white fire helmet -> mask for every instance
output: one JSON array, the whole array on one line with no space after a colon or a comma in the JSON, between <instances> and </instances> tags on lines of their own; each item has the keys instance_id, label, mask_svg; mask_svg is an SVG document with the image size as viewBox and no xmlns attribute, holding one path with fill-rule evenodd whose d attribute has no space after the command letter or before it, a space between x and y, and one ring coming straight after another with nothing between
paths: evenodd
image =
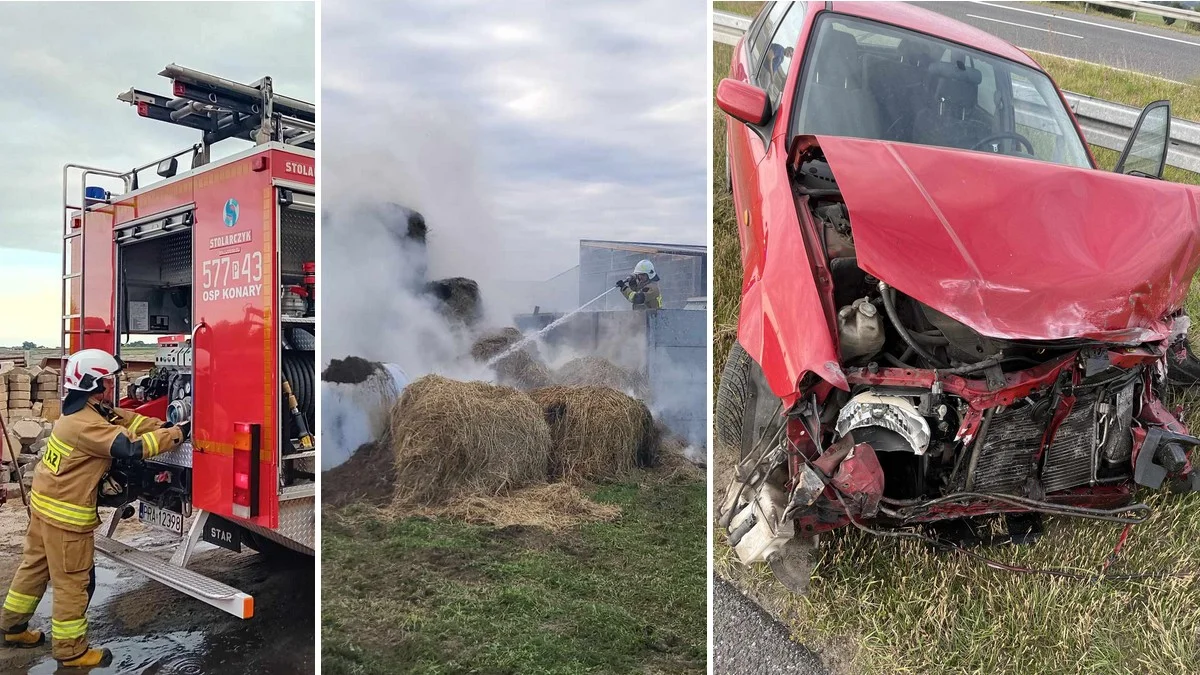
<instances>
[{"instance_id":1,"label":"white fire helmet","mask_svg":"<svg viewBox=\"0 0 1200 675\"><path fill-rule=\"evenodd\" d=\"M65 389L84 392L92 392L100 389L100 379L114 376L124 368L124 364L111 354L100 349L83 349L71 355L68 359L63 376Z\"/></svg>"},{"instance_id":2,"label":"white fire helmet","mask_svg":"<svg viewBox=\"0 0 1200 675\"><path fill-rule=\"evenodd\" d=\"M636 264L634 270L634 274L645 274L647 277L652 279L655 275L654 267L651 261L643 259Z\"/></svg>"}]
</instances>

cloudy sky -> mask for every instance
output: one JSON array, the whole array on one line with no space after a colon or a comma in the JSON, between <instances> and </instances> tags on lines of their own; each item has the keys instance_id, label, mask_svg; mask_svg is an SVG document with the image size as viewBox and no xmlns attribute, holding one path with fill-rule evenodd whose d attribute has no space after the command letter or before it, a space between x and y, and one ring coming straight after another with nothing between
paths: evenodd
<instances>
[{"instance_id":1,"label":"cloudy sky","mask_svg":"<svg viewBox=\"0 0 1200 675\"><path fill-rule=\"evenodd\" d=\"M315 7L309 2L236 3L209 2L0 3L0 142L0 345L18 344L25 340L58 345L59 274L61 242L61 167L68 162L123 169L146 163L198 141L198 133L137 117L135 110L115 98L130 87L170 95L170 81L157 75L170 62L246 83L271 74L278 92L311 101L315 100ZM231 154L249 146L229 140L213 149L215 155Z\"/></svg>"},{"instance_id":2,"label":"cloudy sky","mask_svg":"<svg viewBox=\"0 0 1200 675\"><path fill-rule=\"evenodd\" d=\"M706 167L708 107L706 12L695 0L575 2L489 1L393 2L378 0L325 2L322 17L322 192L326 210L360 198L398 201L424 212L430 227L431 275L543 281L578 263L578 239L589 238L703 244L706 239Z\"/></svg>"}]
</instances>

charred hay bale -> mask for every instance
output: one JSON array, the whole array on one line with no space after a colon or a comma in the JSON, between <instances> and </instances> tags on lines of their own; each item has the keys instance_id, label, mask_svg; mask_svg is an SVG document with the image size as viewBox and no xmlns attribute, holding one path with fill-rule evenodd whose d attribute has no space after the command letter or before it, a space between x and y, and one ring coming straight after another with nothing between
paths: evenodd
<instances>
[{"instance_id":1,"label":"charred hay bale","mask_svg":"<svg viewBox=\"0 0 1200 675\"><path fill-rule=\"evenodd\" d=\"M396 470L395 501L401 505L443 504L473 495L492 495L533 483L545 481L550 449L550 431L540 406L526 395L512 388L477 382L461 382L429 374L411 383L392 409L386 444L393 450Z\"/></svg>"},{"instance_id":2,"label":"charred hay bale","mask_svg":"<svg viewBox=\"0 0 1200 675\"><path fill-rule=\"evenodd\" d=\"M328 382L350 384L357 384L365 381L382 368L381 364L354 356L348 356L343 359L333 359L322 373L321 377L322 381Z\"/></svg>"},{"instance_id":3,"label":"charred hay bale","mask_svg":"<svg viewBox=\"0 0 1200 675\"><path fill-rule=\"evenodd\" d=\"M426 240L428 229L427 224L422 214L416 211L410 210L406 220L406 237L409 239L422 245L426 244Z\"/></svg>"},{"instance_id":4,"label":"charred hay bale","mask_svg":"<svg viewBox=\"0 0 1200 675\"><path fill-rule=\"evenodd\" d=\"M603 358L596 356L586 356L567 361L554 374L556 384L568 386L588 386L607 387L619 390L640 399L646 399L649 394L649 386L645 379L639 374L628 371Z\"/></svg>"},{"instance_id":5,"label":"charred hay bale","mask_svg":"<svg viewBox=\"0 0 1200 675\"><path fill-rule=\"evenodd\" d=\"M501 383L526 391L552 385L554 377L548 368L537 359L536 350L529 345L504 357L492 365ZM485 335L477 339L472 346L471 355L478 362L485 363L508 350L524 337L517 328L507 327L496 333Z\"/></svg>"},{"instance_id":6,"label":"charred hay bale","mask_svg":"<svg viewBox=\"0 0 1200 675\"><path fill-rule=\"evenodd\" d=\"M556 386L534 390L529 394L542 408L550 428L552 441L549 468L550 479L575 482L611 479L623 476L636 467L652 465L657 452L658 434L651 414L643 403L615 389L591 386L573 387Z\"/></svg>"},{"instance_id":7,"label":"charred hay bale","mask_svg":"<svg viewBox=\"0 0 1200 675\"><path fill-rule=\"evenodd\" d=\"M474 324L482 315L482 310L478 284L473 280L461 277L456 277L432 281L426 284L426 292L440 301L440 309L443 315L452 320L456 320L468 325Z\"/></svg>"}]
</instances>

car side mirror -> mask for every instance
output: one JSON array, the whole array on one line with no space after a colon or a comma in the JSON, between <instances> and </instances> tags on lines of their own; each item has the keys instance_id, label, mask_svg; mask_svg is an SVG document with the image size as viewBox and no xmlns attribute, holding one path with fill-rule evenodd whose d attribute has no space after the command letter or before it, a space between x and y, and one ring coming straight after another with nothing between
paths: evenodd
<instances>
[{"instance_id":1,"label":"car side mirror","mask_svg":"<svg viewBox=\"0 0 1200 675\"><path fill-rule=\"evenodd\" d=\"M1163 100L1148 104L1140 115L1129 139L1116 164L1115 171L1122 174L1146 176L1161 179L1165 166L1170 140L1170 102Z\"/></svg>"},{"instance_id":2,"label":"car side mirror","mask_svg":"<svg viewBox=\"0 0 1200 675\"><path fill-rule=\"evenodd\" d=\"M766 122L770 117L769 98L764 90L755 86L737 80L726 78L719 83L716 94L717 105L723 111L734 118L744 123L757 126Z\"/></svg>"}]
</instances>

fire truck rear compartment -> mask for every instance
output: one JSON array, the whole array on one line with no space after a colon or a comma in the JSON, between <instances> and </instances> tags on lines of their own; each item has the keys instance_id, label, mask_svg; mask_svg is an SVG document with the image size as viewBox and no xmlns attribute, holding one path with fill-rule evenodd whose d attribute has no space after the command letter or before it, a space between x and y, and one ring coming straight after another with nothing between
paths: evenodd
<instances>
[{"instance_id":1,"label":"fire truck rear compartment","mask_svg":"<svg viewBox=\"0 0 1200 675\"><path fill-rule=\"evenodd\" d=\"M135 334L187 334L192 330L192 250L190 229L142 240L134 238L119 246L117 283L119 300L118 329L123 336Z\"/></svg>"}]
</instances>

